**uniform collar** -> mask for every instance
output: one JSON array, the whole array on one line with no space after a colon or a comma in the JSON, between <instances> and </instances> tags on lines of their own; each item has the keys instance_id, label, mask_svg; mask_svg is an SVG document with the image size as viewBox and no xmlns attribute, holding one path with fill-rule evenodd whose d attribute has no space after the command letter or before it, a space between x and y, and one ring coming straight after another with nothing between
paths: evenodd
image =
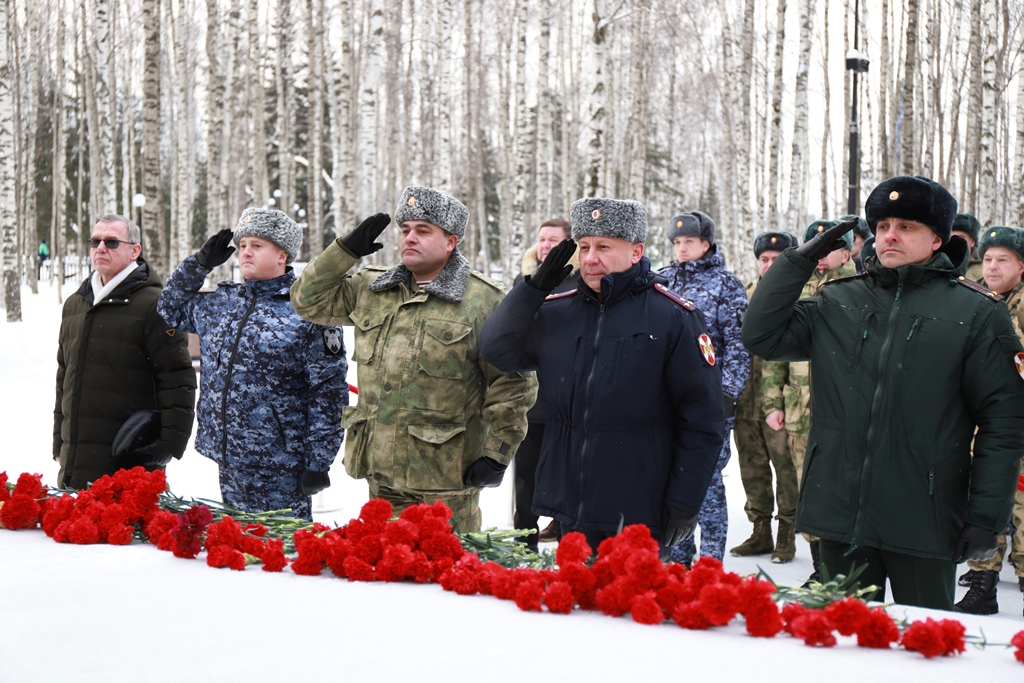
<instances>
[{"instance_id":1,"label":"uniform collar","mask_svg":"<svg viewBox=\"0 0 1024 683\"><path fill-rule=\"evenodd\" d=\"M468 261L457 248L451 254L447 263L440 273L427 285L422 289L427 293L452 303L460 303L464 294L470 271L470 266ZM394 288L403 285L409 286L412 281L412 275L408 268L402 264L398 264L387 271L369 285L369 291L376 292Z\"/></svg>"}]
</instances>

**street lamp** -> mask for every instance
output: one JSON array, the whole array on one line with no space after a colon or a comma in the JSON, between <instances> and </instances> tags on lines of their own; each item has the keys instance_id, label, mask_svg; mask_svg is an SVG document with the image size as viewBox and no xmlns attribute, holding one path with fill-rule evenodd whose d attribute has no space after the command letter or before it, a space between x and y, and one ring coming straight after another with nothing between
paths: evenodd
<instances>
[{"instance_id":1,"label":"street lamp","mask_svg":"<svg viewBox=\"0 0 1024 683\"><path fill-rule=\"evenodd\" d=\"M142 221L142 210L146 203L146 197L140 193L136 193L132 198L132 205L137 209L137 222L141 231Z\"/></svg>"},{"instance_id":2,"label":"street lamp","mask_svg":"<svg viewBox=\"0 0 1024 683\"><path fill-rule=\"evenodd\" d=\"M848 214L859 215L859 131L857 117L858 73L867 73L869 62L866 55L858 51L859 23L859 0L855 0L854 31L853 48L846 53L846 69L852 72L852 103L849 133L849 157Z\"/></svg>"}]
</instances>

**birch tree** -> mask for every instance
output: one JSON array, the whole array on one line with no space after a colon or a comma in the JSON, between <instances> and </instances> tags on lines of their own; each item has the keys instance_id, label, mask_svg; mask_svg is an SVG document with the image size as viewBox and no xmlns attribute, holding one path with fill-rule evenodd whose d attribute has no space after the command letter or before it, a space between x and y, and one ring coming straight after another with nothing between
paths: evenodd
<instances>
[{"instance_id":1,"label":"birch tree","mask_svg":"<svg viewBox=\"0 0 1024 683\"><path fill-rule=\"evenodd\" d=\"M606 115L605 48L607 37L608 23L603 14L601 0L590 0L587 6L593 9L587 27L588 33L584 41L582 69L585 83L581 114L583 118L580 141L580 154L584 170L584 196L595 197L604 193L607 180L605 176L605 123Z\"/></svg>"},{"instance_id":2,"label":"birch tree","mask_svg":"<svg viewBox=\"0 0 1024 683\"><path fill-rule=\"evenodd\" d=\"M11 48L11 30L14 8L11 0L0 0L0 231L2 231L3 252L4 301L7 322L20 322L22 318L20 283L18 269L18 253L16 219L14 208L15 167L14 108L13 79L15 75L15 66L12 61Z\"/></svg>"},{"instance_id":3,"label":"birch tree","mask_svg":"<svg viewBox=\"0 0 1024 683\"><path fill-rule=\"evenodd\" d=\"M802 200L806 188L808 139L808 82L810 63L811 39L811 26L813 18L813 7L812 0L802 0L800 7L800 45L796 80L794 94L794 126L791 162L790 195L787 216L787 226L796 227L803 224L805 210Z\"/></svg>"},{"instance_id":4,"label":"birch tree","mask_svg":"<svg viewBox=\"0 0 1024 683\"><path fill-rule=\"evenodd\" d=\"M782 112L785 29L786 0L777 0L775 32L775 49L773 63L774 75L773 79L771 105L772 113L770 131L770 151L768 165L768 225L770 230L779 230L779 212L778 208L780 159L782 140Z\"/></svg>"},{"instance_id":5,"label":"birch tree","mask_svg":"<svg viewBox=\"0 0 1024 683\"><path fill-rule=\"evenodd\" d=\"M982 99L980 141L980 201L978 207L979 217L984 227L1000 221L1002 213L997 203L997 153L996 143L997 121L997 99L1002 87L998 80L998 9L996 0L982 0L981 7L982 44L983 48L982 77Z\"/></svg>"}]
</instances>

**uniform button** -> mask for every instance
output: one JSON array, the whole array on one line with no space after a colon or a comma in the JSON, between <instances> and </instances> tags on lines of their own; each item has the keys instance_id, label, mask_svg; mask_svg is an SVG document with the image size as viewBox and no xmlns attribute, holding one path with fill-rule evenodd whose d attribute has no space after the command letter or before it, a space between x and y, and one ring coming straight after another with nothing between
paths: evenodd
<instances>
[{"instance_id":1,"label":"uniform button","mask_svg":"<svg viewBox=\"0 0 1024 683\"><path fill-rule=\"evenodd\" d=\"M368 320L364 320L364 326L369 326L369 320L367 319Z\"/></svg>"},{"instance_id":2,"label":"uniform button","mask_svg":"<svg viewBox=\"0 0 1024 683\"><path fill-rule=\"evenodd\" d=\"M383 386L384 391L389 392L391 391L392 387L390 383L385 383L384 388Z\"/></svg>"},{"instance_id":3,"label":"uniform button","mask_svg":"<svg viewBox=\"0 0 1024 683\"><path fill-rule=\"evenodd\" d=\"M437 443L433 444L433 450L438 450L441 448L441 444Z\"/></svg>"},{"instance_id":4,"label":"uniform button","mask_svg":"<svg viewBox=\"0 0 1024 683\"><path fill-rule=\"evenodd\" d=\"M449 331L445 331L447 332L444 332L443 337L445 340L451 340L453 334Z\"/></svg>"}]
</instances>

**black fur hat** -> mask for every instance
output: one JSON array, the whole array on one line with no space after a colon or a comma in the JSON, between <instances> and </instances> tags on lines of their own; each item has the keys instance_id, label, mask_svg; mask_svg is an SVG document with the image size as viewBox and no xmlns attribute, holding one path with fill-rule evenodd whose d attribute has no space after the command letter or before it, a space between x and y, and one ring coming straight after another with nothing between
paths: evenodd
<instances>
[{"instance_id":1,"label":"black fur hat","mask_svg":"<svg viewBox=\"0 0 1024 683\"><path fill-rule=\"evenodd\" d=\"M1016 227L998 226L993 226L985 229L978 245L978 251L979 257L983 258L986 250L992 247L1001 247L1011 251L1024 261L1024 230Z\"/></svg>"},{"instance_id":2,"label":"black fur hat","mask_svg":"<svg viewBox=\"0 0 1024 683\"><path fill-rule=\"evenodd\" d=\"M760 234L755 238L753 251L756 258L760 258L763 252L771 250L780 252L790 247L798 246L798 241L796 237L788 233L782 232L765 232Z\"/></svg>"},{"instance_id":3,"label":"black fur hat","mask_svg":"<svg viewBox=\"0 0 1024 683\"><path fill-rule=\"evenodd\" d=\"M976 246L979 243L981 227L980 222L974 215L967 213L957 213L952 225L951 231L959 231L967 233L972 239Z\"/></svg>"},{"instance_id":4,"label":"black fur hat","mask_svg":"<svg viewBox=\"0 0 1024 683\"><path fill-rule=\"evenodd\" d=\"M932 180L921 176L897 176L883 181L871 192L865 204L865 215L870 229L874 233L879 220L887 218L899 218L918 222L928 226L941 240L944 246L951 236L952 224L957 212L957 201L944 187Z\"/></svg>"}]
</instances>

